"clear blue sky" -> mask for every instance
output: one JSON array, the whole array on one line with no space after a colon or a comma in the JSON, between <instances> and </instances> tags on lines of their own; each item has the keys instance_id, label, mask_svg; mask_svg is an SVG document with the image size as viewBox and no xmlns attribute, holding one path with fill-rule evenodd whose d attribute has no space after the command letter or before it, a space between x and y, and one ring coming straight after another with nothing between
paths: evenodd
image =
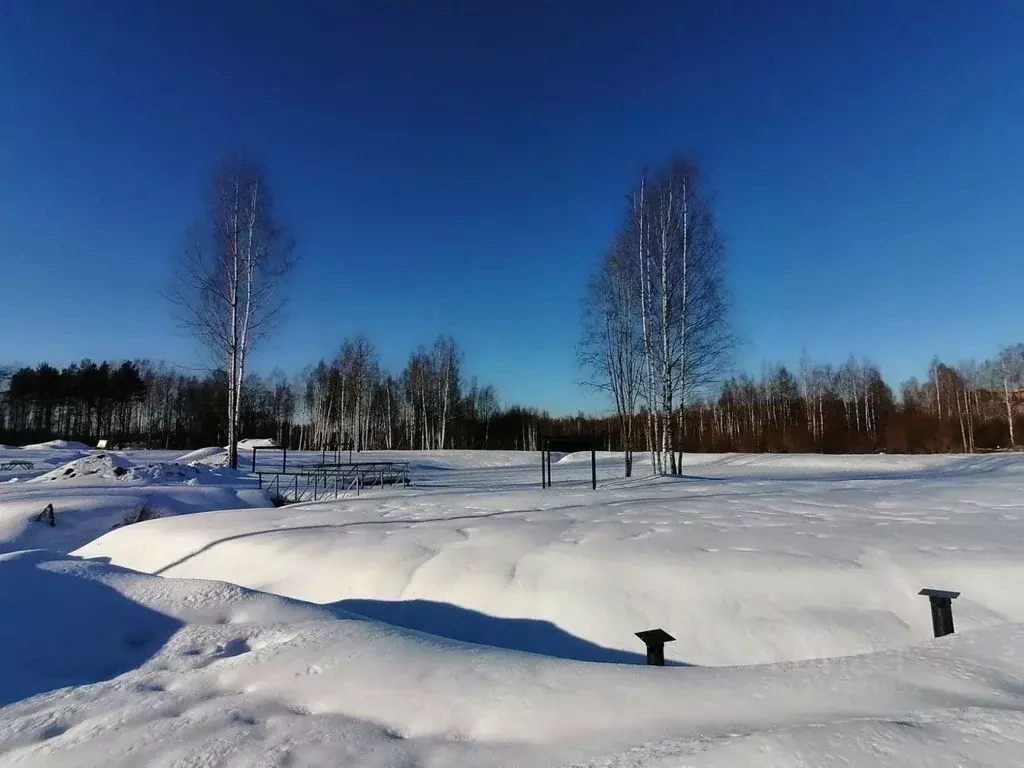
<instances>
[{"instance_id":1,"label":"clear blue sky","mask_svg":"<svg viewBox=\"0 0 1024 768\"><path fill-rule=\"evenodd\" d=\"M736 365L757 372L764 360L796 361L803 347L820 360L870 355L892 382L924 371L933 353L951 361L991 355L999 344L1024 340L1024 3L1014 0L738 2L311 2L9 1L0 12L0 360L25 362L144 357L196 364L194 344L178 334L156 292L188 226L202 213L209 170L230 150L245 149L265 165L301 255L287 324L255 359L258 368L294 370L333 354L343 335L364 331L379 345L384 363L399 369L413 346L451 332L465 349L467 370L498 386L503 399L563 411L602 406L579 391L573 353L582 287L622 216L624 197L640 168L679 151L699 155L716 191L720 223L728 239L735 327L745 341Z\"/></svg>"}]
</instances>

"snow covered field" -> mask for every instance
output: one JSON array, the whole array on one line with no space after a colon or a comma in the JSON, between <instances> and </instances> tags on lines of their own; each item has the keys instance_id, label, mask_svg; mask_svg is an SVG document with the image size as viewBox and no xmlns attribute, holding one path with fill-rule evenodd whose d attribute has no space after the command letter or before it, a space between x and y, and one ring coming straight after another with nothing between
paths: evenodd
<instances>
[{"instance_id":1,"label":"snow covered field","mask_svg":"<svg viewBox=\"0 0 1024 768\"><path fill-rule=\"evenodd\" d=\"M0 448L0 467L10 462L27 462L32 469L16 468L0 471L0 553L39 548L67 552L109 531L145 506L160 516L215 510L269 505L269 496L257 490L255 480L217 465L217 454L207 454L206 463L183 457L181 451L144 451L120 453L92 450L82 444L53 443L21 448ZM52 527L35 519L48 504L53 504L57 525ZM193 461L192 466L183 462L181 458Z\"/></svg>"},{"instance_id":2,"label":"snow covered field","mask_svg":"<svg viewBox=\"0 0 1024 768\"><path fill-rule=\"evenodd\" d=\"M124 453L95 472L95 451L68 480L56 449L38 449L38 469L0 490L0 573L0 765L256 766L262 765L1024 766L1024 457L687 456L686 478L622 480L616 456L600 457L598 492L589 490L589 457L569 456L554 467L554 489L539 489L539 454L459 452L361 455L363 460L413 460L413 490L371 490L360 497L265 509L250 480L216 466L216 451L186 471L177 454ZM190 499L161 519L109 529L120 497ZM955 637L932 640L928 602L916 593L928 586L958 590ZM98 499L88 525L47 526L26 515L48 500L69 506ZM643 646L632 633L655 626L674 634L665 669L643 667ZM181 515L210 506L235 509ZM14 553L31 546L58 551Z\"/></svg>"}]
</instances>

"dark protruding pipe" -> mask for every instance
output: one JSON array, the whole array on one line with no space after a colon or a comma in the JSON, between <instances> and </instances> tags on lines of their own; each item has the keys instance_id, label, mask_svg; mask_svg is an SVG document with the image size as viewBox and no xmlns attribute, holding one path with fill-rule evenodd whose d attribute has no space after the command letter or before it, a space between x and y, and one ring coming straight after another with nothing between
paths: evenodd
<instances>
[{"instance_id":1,"label":"dark protruding pipe","mask_svg":"<svg viewBox=\"0 0 1024 768\"><path fill-rule=\"evenodd\" d=\"M665 666L664 653L664 646L666 642L671 642L676 639L661 628L634 633L645 643L647 651L647 665L658 666Z\"/></svg>"},{"instance_id":2,"label":"dark protruding pipe","mask_svg":"<svg viewBox=\"0 0 1024 768\"><path fill-rule=\"evenodd\" d=\"M934 636L937 638L951 634L955 632L953 621L951 603L962 593L950 591L927 588L920 590L919 595L929 597L932 617Z\"/></svg>"}]
</instances>

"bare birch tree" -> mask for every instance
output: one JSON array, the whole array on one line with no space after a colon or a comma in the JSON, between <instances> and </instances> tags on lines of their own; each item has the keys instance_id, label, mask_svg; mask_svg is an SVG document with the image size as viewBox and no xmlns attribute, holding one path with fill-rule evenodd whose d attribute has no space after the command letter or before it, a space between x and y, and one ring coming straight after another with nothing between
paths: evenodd
<instances>
[{"instance_id":1,"label":"bare birch tree","mask_svg":"<svg viewBox=\"0 0 1024 768\"><path fill-rule=\"evenodd\" d=\"M626 477L632 477L634 441L633 429L640 392L644 357L640 330L637 325L639 299L638 292L639 284L629 259L629 245L619 236L591 280L583 304L583 331L577 350L577 359L588 375L583 384L611 394L620 427Z\"/></svg>"},{"instance_id":2,"label":"bare birch tree","mask_svg":"<svg viewBox=\"0 0 1024 768\"><path fill-rule=\"evenodd\" d=\"M724 246L716 225L710 196L706 193L700 173L694 164L677 158L655 173L643 177L631 202L626 230L633 235L626 241L636 244L639 273L641 325L646 382L641 389L646 399L654 469L656 473L679 472L675 450L679 443L678 429L686 402L723 372L734 342L727 319L728 302L724 282Z\"/></svg>"},{"instance_id":3,"label":"bare birch tree","mask_svg":"<svg viewBox=\"0 0 1024 768\"><path fill-rule=\"evenodd\" d=\"M644 173L630 197L625 221L609 253L594 279L584 305L584 334L577 356L591 374L590 383L609 391L631 440L632 418L638 400L643 399L644 429L655 473L677 473L682 463L676 456L685 422L683 414L688 402L723 371L733 344L727 320L728 303L724 283L724 246L717 229L710 198L695 164L682 160L675 160L653 173Z\"/></svg>"},{"instance_id":4,"label":"bare birch tree","mask_svg":"<svg viewBox=\"0 0 1024 768\"><path fill-rule=\"evenodd\" d=\"M996 375L992 377L1001 384L1008 427L1009 444L1012 449L1016 446L1014 426L1014 396L1024 383L1024 343L1000 348Z\"/></svg>"},{"instance_id":5,"label":"bare birch tree","mask_svg":"<svg viewBox=\"0 0 1024 768\"><path fill-rule=\"evenodd\" d=\"M274 218L272 198L262 171L247 160L232 158L224 163L212 178L210 205L206 221L193 232L183 253L175 262L174 282L165 295L174 307L179 320L206 348L217 366L223 365L227 374L227 418L230 467L237 468L238 430L246 368L251 350L275 329L284 303L282 284L294 264L293 245Z\"/></svg>"}]
</instances>

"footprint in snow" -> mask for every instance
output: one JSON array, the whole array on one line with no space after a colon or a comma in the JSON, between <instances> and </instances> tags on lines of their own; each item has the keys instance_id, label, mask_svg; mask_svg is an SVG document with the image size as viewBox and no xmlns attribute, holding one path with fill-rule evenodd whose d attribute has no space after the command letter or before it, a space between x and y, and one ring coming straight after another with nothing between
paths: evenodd
<instances>
[{"instance_id":1,"label":"footprint in snow","mask_svg":"<svg viewBox=\"0 0 1024 768\"><path fill-rule=\"evenodd\" d=\"M44 728L40 733L40 741L43 741L58 737L66 732L70 727L61 723L52 723Z\"/></svg>"},{"instance_id":2,"label":"footprint in snow","mask_svg":"<svg viewBox=\"0 0 1024 768\"><path fill-rule=\"evenodd\" d=\"M251 647L246 639L239 638L229 641L225 646L218 648L217 657L222 659L239 656L250 651Z\"/></svg>"}]
</instances>

